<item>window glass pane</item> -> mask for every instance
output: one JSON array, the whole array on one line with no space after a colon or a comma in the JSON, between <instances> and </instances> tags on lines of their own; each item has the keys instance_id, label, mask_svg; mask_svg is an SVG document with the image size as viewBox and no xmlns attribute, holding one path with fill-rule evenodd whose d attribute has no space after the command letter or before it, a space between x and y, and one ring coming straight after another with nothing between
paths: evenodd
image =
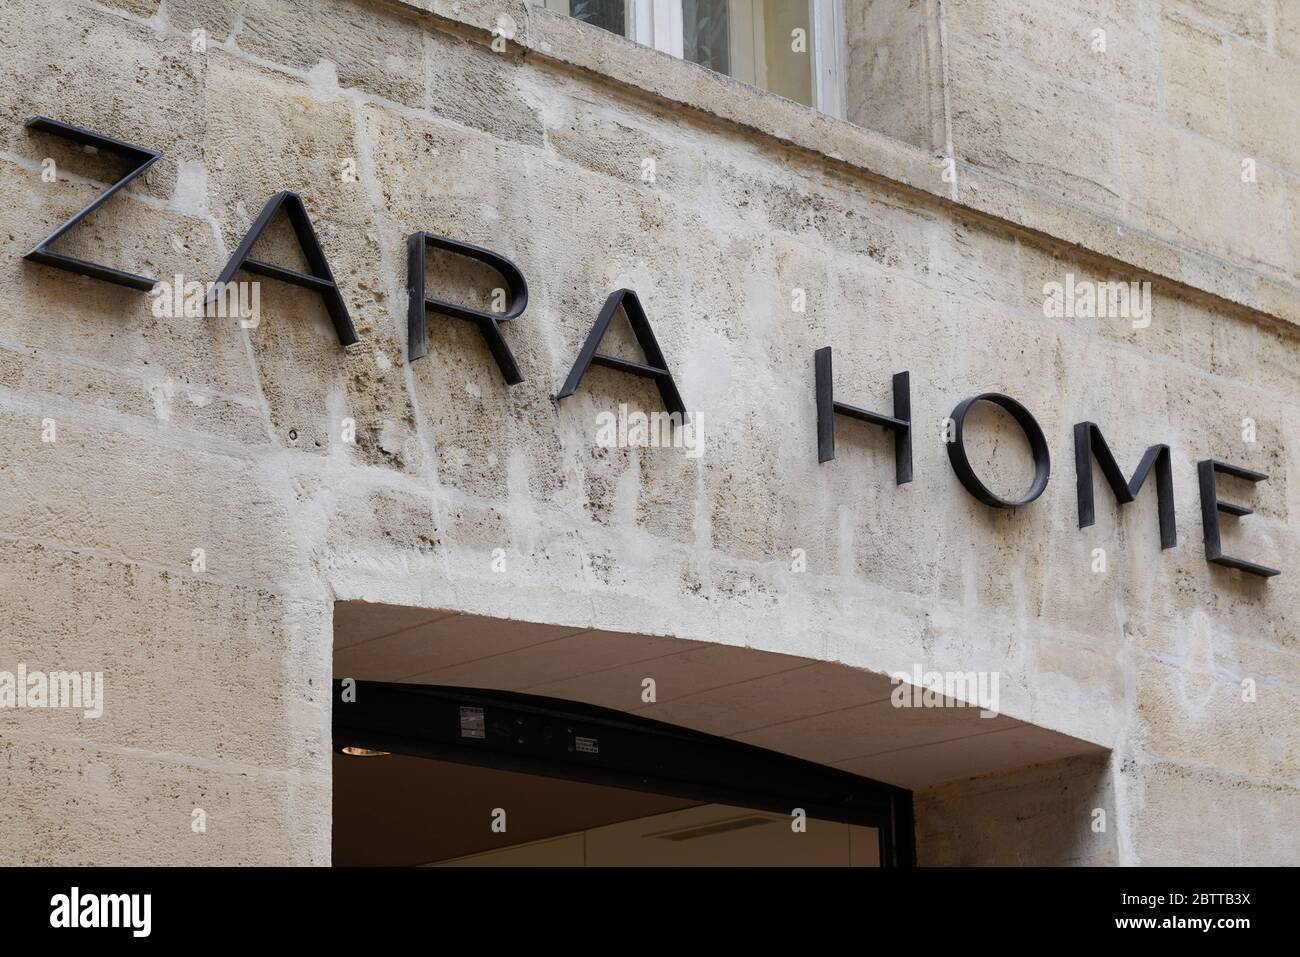
<instances>
[{"instance_id":1,"label":"window glass pane","mask_svg":"<svg viewBox=\"0 0 1300 957\"><path fill-rule=\"evenodd\" d=\"M812 32L809 3L789 0L763 0L764 47L767 89L787 98L813 106Z\"/></svg>"},{"instance_id":2,"label":"window glass pane","mask_svg":"<svg viewBox=\"0 0 1300 957\"><path fill-rule=\"evenodd\" d=\"M627 35L627 0L570 0L570 16L620 35Z\"/></svg>"},{"instance_id":3,"label":"window glass pane","mask_svg":"<svg viewBox=\"0 0 1300 957\"><path fill-rule=\"evenodd\" d=\"M683 0L683 20L684 58L719 72L730 74L730 21L729 12L730 0Z\"/></svg>"},{"instance_id":4,"label":"window glass pane","mask_svg":"<svg viewBox=\"0 0 1300 957\"><path fill-rule=\"evenodd\" d=\"M681 0L683 14L684 58L808 105L814 104L811 5L805 0Z\"/></svg>"},{"instance_id":5,"label":"window glass pane","mask_svg":"<svg viewBox=\"0 0 1300 957\"><path fill-rule=\"evenodd\" d=\"M816 57L824 58L823 70L829 70L834 81L842 51L821 49L819 37L815 36L814 0L579 0L531 0L551 9L725 74L809 106L817 106ZM836 99L829 107L838 110L843 106Z\"/></svg>"}]
</instances>

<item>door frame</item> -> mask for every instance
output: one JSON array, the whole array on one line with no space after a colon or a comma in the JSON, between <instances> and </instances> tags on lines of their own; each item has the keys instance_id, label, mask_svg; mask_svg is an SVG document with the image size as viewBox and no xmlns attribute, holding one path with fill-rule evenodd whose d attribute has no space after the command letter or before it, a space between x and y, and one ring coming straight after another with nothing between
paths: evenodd
<instances>
[{"instance_id":1,"label":"door frame","mask_svg":"<svg viewBox=\"0 0 1300 957\"><path fill-rule=\"evenodd\" d=\"M572 701L487 689L334 679L332 723L335 752L355 748L449 761L786 814L801 807L809 817L878 828L881 866L915 866L915 848L912 791L752 745L635 715Z\"/></svg>"}]
</instances>

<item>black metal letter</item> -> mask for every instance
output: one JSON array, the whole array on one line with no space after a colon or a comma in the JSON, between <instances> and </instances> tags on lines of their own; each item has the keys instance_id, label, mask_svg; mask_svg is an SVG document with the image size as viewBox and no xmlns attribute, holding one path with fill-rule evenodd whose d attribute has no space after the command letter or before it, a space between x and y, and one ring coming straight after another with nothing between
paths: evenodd
<instances>
[{"instance_id":1,"label":"black metal letter","mask_svg":"<svg viewBox=\"0 0 1300 957\"><path fill-rule=\"evenodd\" d=\"M241 268L252 272L318 292L323 298L341 345L346 346L356 343L359 339L300 196L294 192L282 191L268 200L250 229L222 271L208 297L208 302L213 302ZM306 274L250 257L252 248L281 206L285 210L311 271Z\"/></svg>"},{"instance_id":2,"label":"black metal letter","mask_svg":"<svg viewBox=\"0 0 1300 957\"><path fill-rule=\"evenodd\" d=\"M29 119L25 127L30 131L45 133L130 160L134 165L121 179L103 191L88 205L38 245L25 259L142 291L150 291L156 284L156 280L51 251L48 247L102 206L116 193L149 169L162 156L160 152L126 143L88 130L42 116Z\"/></svg>"},{"instance_id":3,"label":"black metal letter","mask_svg":"<svg viewBox=\"0 0 1300 957\"><path fill-rule=\"evenodd\" d=\"M583 377L592 363L654 380L667 410L680 415L683 422L687 421L687 411L644 311L634 291L620 288L609 295L578 356L557 398L562 399L575 393ZM624 308L631 327L646 357L645 363L610 356L596 351L620 304Z\"/></svg>"},{"instance_id":4,"label":"black metal letter","mask_svg":"<svg viewBox=\"0 0 1300 957\"><path fill-rule=\"evenodd\" d=\"M1009 396L996 393L985 393L964 400L952 412L955 431L952 441L946 444L951 465L960 482L978 500L989 507L1014 508L1029 504L1041 495L1047 486L1050 475L1050 458L1045 438L1040 426L1024 406ZM1001 407L1013 417L1023 430L1030 444L1035 466L1035 482L1022 500L1003 500L987 489L976 475L970 464L964 448L963 431L964 419L971 406L980 401L986 401Z\"/></svg>"},{"instance_id":5,"label":"black metal letter","mask_svg":"<svg viewBox=\"0 0 1300 957\"><path fill-rule=\"evenodd\" d=\"M522 383L523 379L511 350L501 334L500 323L518 318L525 311L528 296L526 282L521 272L511 261L487 249L427 233L413 233L408 238L408 360L413 361L427 354L426 310L475 323L507 383L511 385ZM427 246L445 249L484 264L498 272L505 280L510 297L509 310L499 315L462 306L438 299L425 298L425 260Z\"/></svg>"},{"instance_id":6,"label":"black metal letter","mask_svg":"<svg viewBox=\"0 0 1300 957\"><path fill-rule=\"evenodd\" d=\"M1266 474L1212 459L1198 462L1198 472L1205 543L1205 552L1207 561L1266 578L1280 574L1280 570L1222 554L1218 512L1240 517L1252 514L1254 509L1217 499L1216 474L1222 473L1256 483L1268 480Z\"/></svg>"},{"instance_id":7,"label":"black metal letter","mask_svg":"<svg viewBox=\"0 0 1300 957\"><path fill-rule=\"evenodd\" d=\"M896 463L896 485L906 484L913 479L912 454L912 440L910 424L910 376L907 370L893 375L893 416L886 416L834 400L832 369L832 348L827 346L815 351L815 387L818 422L818 461L822 463L835 459L835 413L874 424L893 431Z\"/></svg>"},{"instance_id":8,"label":"black metal letter","mask_svg":"<svg viewBox=\"0 0 1300 957\"><path fill-rule=\"evenodd\" d=\"M1162 550L1174 547L1177 543L1170 449L1166 444L1153 445L1146 450L1132 478L1126 481L1098 426L1091 422L1077 423L1074 429L1079 527L1084 528L1095 524L1093 481L1090 454L1095 458L1120 505L1132 503L1154 465L1156 475L1157 504Z\"/></svg>"}]
</instances>

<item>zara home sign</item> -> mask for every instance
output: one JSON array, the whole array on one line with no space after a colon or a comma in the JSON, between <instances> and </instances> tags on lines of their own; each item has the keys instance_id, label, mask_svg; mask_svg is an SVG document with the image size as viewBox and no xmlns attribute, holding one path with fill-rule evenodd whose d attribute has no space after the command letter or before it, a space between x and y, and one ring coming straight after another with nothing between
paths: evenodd
<instances>
[{"instance_id":1,"label":"zara home sign","mask_svg":"<svg viewBox=\"0 0 1300 957\"><path fill-rule=\"evenodd\" d=\"M478 246L422 232L408 236L408 360L415 361L427 355L426 319L428 311L474 323L508 385L517 385L525 379L502 332L502 324L518 319L527 307L527 284L520 270L506 257ZM964 399L953 409L948 455L954 474L969 493L988 507L1012 509L1028 505L1043 493L1051 476L1047 439L1032 414L1014 398L1000 393L984 393ZM342 346L360 341L303 203L297 194L285 191L270 198L207 293L205 306L234 290L233 278L242 270L303 287L320 295ZM592 364L653 380L667 411L679 425L687 420L687 410L643 307L634 291L622 288L609 294L556 399L574 395ZM1162 550L1177 544L1170 448L1162 443L1148 448L1130 478L1126 479L1097 424L1082 421L1073 427L1079 528L1095 524L1092 464L1094 458L1119 504L1131 502L1154 472ZM49 247L160 159L161 153L45 117L35 117L26 124L29 130L55 136L131 161L130 170L25 256L32 261L142 291L154 290L157 281L52 251ZM987 488L970 465L962 432L969 410L980 401L998 406L1014 419L1029 441L1035 471L1030 490L1017 500L1003 499ZM893 435L896 484L911 482L913 476L910 377L906 371L893 376L893 414L881 414L834 400L832 382L832 349L828 346L814 352L818 462L834 459L837 414L879 425ZM431 297L426 287L426 251L431 247L455 253L490 267L504 278L508 302L500 312L488 312ZM1279 574L1279 570L1222 553L1219 513L1240 517L1251 514L1252 508L1218 499L1217 476L1223 474L1255 483L1267 480L1268 475L1210 458L1197 463L1206 560L1266 579ZM277 213L284 210L310 270L303 273L251 257L251 250ZM646 359L640 362L601 353L597 349L621 306Z\"/></svg>"}]
</instances>

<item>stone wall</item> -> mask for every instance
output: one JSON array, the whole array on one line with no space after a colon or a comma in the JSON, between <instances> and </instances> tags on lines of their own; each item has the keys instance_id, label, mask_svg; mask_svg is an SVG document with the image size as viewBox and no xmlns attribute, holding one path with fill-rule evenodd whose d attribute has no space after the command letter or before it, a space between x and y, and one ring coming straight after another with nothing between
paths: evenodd
<instances>
[{"instance_id":1,"label":"stone wall","mask_svg":"<svg viewBox=\"0 0 1300 957\"><path fill-rule=\"evenodd\" d=\"M1210 284L1221 259L1291 284L1300 274L1295 224L1300 212L1300 141L1292 134L1300 120L1300 5L1287 0L943 0L953 150L965 162L1073 203L1121 228L1150 234L1204 254L1206 263L1186 278ZM1252 164L1255 180L1243 182L1243 162Z\"/></svg>"},{"instance_id":2,"label":"stone wall","mask_svg":"<svg viewBox=\"0 0 1300 957\"><path fill-rule=\"evenodd\" d=\"M919 866L1112 866L1119 863L1118 843L1113 822L1115 799L1108 760L1077 757L1009 772L941 785L914 795L917 828Z\"/></svg>"},{"instance_id":3,"label":"stone wall","mask_svg":"<svg viewBox=\"0 0 1300 957\"><path fill-rule=\"evenodd\" d=\"M358 598L558 624L677 636L833 660L876 671L999 670L1003 713L1115 749L1099 787L1114 798L1111 828L1096 849L1053 843L1019 860L1155 863L1294 862L1300 857L1300 698L1296 616L1300 561L1299 341L1285 317L1258 307L1258 285L1226 299L1217 287L1156 274L1152 324L1043 317L1044 283L1145 277L1146 268L1098 255L1104 239L1050 233L940 186L930 154L887 135L853 128L519 3L462 4L365 0L15 0L0 30L0 398L0 603L6 617L0 664L104 670L108 707L98 723L57 712L0 713L6 862L329 862L331 603ZM64 250L160 278L213 279L268 197L284 188L302 194L363 341L342 350L316 294L264 280L261 323L154 317L150 297L20 260L113 175L114 165L22 128L41 113L165 152L153 171L67 239ZM474 328L431 315L428 359L405 361L406 235L420 229L491 247L515 261L529 280L529 310L506 330L526 380L506 387ZM573 399L553 399L608 292L625 285L637 290L706 442L706 454L596 447L596 414L619 404L657 408L652 386L596 368ZM1054 478L1040 501L1015 512L991 512L957 485L941 437L941 421L963 397L1007 391L1037 415L1051 446ZM1160 552L1152 490L1119 512L1098 476L1098 524L1076 528L1071 427L1097 421L1126 472L1153 442L1172 446L1179 547ZM916 481L895 487L891 445L878 431L840 421L837 460L817 465L812 352L834 346L837 399L886 411L892 373L912 372ZM1226 535L1230 551L1285 570L1267 583L1205 564L1194 463L1211 456L1261 469L1272 479L1250 491L1224 486L1258 511ZM1011 492L1028 468L1014 428L991 416L972 448L977 469ZM1227 277L1263 270L1292 298L1291 268L1224 245ZM481 303L491 280L444 262L430 273L448 294ZM1074 147L1039 157L1074 203L1085 182ZM979 783L970 798L917 806L970 807L972 829L989 810ZM977 64L950 66L954 98L978 81ZM920 821L923 860L942 857L938 827ZM269 236L264 258L293 262L284 233ZM1112 230L1124 230L1134 209L1101 205ZM1125 153L1134 175L1164 175L1156 161ZM1291 248L1276 237L1256 244L1262 258ZM984 99L998 107L1004 81L989 77ZM1296 209L1268 203L1261 228ZM208 812L207 833L191 832L194 807ZM1031 179L1027 153L1004 172ZM42 159L56 160L58 182L42 182ZM1091 572L1096 547L1108 551L1106 574ZM1245 677L1256 679L1258 701L1241 702ZM1004 146L1019 114L999 113ZM1241 441L1245 417L1257 423L1258 442ZM807 552L807 572L791 571L794 548ZM495 53L488 28L515 37Z\"/></svg>"}]
</instances>

